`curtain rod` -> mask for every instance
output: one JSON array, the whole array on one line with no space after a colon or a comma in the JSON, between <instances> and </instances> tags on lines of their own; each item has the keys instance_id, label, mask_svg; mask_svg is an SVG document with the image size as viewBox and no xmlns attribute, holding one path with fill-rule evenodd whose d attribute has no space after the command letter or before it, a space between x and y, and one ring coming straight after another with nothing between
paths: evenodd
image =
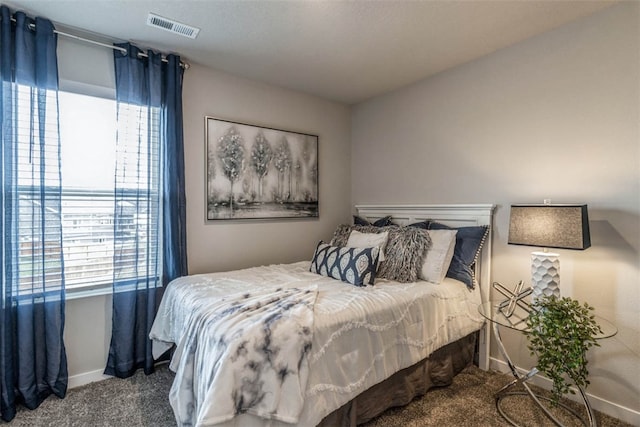
<instances>
[{"instance_id":1,"label":"curtain rod","mask_svg":"<svg viewBox=\"0 0 640 427\"><path fill-rule=\"evenodd\" d=\"M58 30L54 29L54 33L59 35L77 40L88 43L120 51L126 54L128 53L127 49L90 39ZM190 64L180 60L180 66L184 68L185 70L189 68ZM149 58L147 54L140 52L137 57ZM35 29L35 24L29 24L30 29ZM168 60L162 55L162 62L168 62ZM11 18L12 21L16 23L15 18Z\"/></svg>"},{"instance_id":2,"label":"curtain rod","mask_svg":"<svg viewBox=\"0 0 640 427\"><path fill-rule=\"evenodd\" d=\"M55 33L59 35L77 40L96 45L101 46L115 50L118 50L126 54L128 53L127 49L117 46L111 45L94 40L82 37L72 34L53 29ZM185 70L189 68L191 64L181 61L180 62L180 66L184 68ZM142 52L138 52L138 57L148 58L148 55ZM161 60L164 62L168 62L164 55ZM29 25L34 25L33 23Z\"/></svg>"}]
</instances>

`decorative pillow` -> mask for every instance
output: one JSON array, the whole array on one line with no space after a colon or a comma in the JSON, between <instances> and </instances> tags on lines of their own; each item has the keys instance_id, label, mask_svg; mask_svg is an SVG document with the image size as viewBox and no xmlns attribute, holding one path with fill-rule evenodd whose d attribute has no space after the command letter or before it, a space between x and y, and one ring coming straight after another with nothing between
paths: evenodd
<instances>
[{"instance_id":1,"label":"decorative pillow","mask_svg":"<svg viewBox=\"0 0 640 427\"><path fill-rule=\"evenodd\" d=\"M423 230L415 227L389 226L384 227L339 225L335 231L331 244L342 247L346 245L351 231L355 230L365 233L377 233L388 232L388 238L385 250L385 261L380 266L376 277L403 282L413 282L418 280L421 267L425 256L431 245L430 239L427 233Z\"/></svg>"},{"instance_id":2,"label":"decorative pillow","mask_svg":"<svg viewBox=\"0 0 640 427\"><path fill-rule=\"evenodd\" d=\"M408 227L414 227L424 229L426 230L431 222L430 220L423 220L425 221L421 221L414 223L406 225ZM390 225L400 226L402 225L398 224L392 222Z\"/></svg>"},{"instance_id":3,"label":"decorative pillow","mask_svg":"<svg viewBox=\"0 0 640 427\"><path fill-rule=\"evenodd\" d=\"M345 224L341 224L337 226L337 227L330 242L331 246L337 246L342 247L346 246L349 237L352 230L355 229L361 232L368 233L375 233L385 231L385 230L378 227L370 226L361 226Z\"/></svg>"},{"instance_id":4,"label":"decorative pillow","mask_svg":"<svg viewBox=\"0 0 640 427\"><path fill-rule=\"evenodd\" d=\"M442 282L449 268L454 252L456 241L457 230L427 230L432 243L432 245L425 257L419 276L420 278L430 282L438 284Z\"/></svg>"},{"instance_id":5,"label":"decorative pillow","mask_svg":"<svg viewBox=\"0 0 640 427\"><path fill-rule=\"evenodd\" d=\"M456 243L452 260L448 270L445 276L462 281L470 288L474 288L476 281L474 273L473 266L477 260L485 240L490 230L489 226L474 226L454 228L433 221L429 226L429 230L446 229L453 229L457 230L456 239Z\"/></svg>"},{"instance_id":6,"label":"decorative pillow","mask_svg":"<svg viewBox=\"0 0 640 427\"><path fill-rule=\"evenodd\" d=\"M385 260L384 252L388 238L388 233L387 231L379 233L363 233L352 229L345 247L358 248L377 247L380 249L379 256L379 263Z\"/></svg>"},{"instance_id":7,"label":"decorative pillow","mask_svg":"<svg viewBox=\"0 0 640 427\"><path fill-rule=\"evenodd\" d=\"M372 225L378 227L382 227L386 226L393 225L393 223L390 216L386 216L375 221L371 223L366 219L356 215L353 215L354 225L365 226Z\"/></svg>"},{"instance_id":8,"label":"decorative pillow","mask_svg":"<svg viewBox=\"0 0 640 427\"><path fill-rule=\"evenodd\" d=\"M416 282L419 278L419 273L425 257L431 246L431 240L427 233L423 230L413 227L396 227L391 228L389 233L389 237L385 251L385 262L381 264L378 274L381 277L400 282Z\"/></svg>"},{"instance_id":9,"label":"decorative pillow","mask_svg":"<svg viewBox=\"0 0 640 427\"><path fill-rule=\"evenodd\" d=\"M414 227L424 229L428 229L431 222L430 220L426 220L422 221L414 223L408 225L408 227Z\"/></svg>"},{"instance_id":10,"label":"decorative pillow","mask_svg":"<svg viewBox=\"0 0 640 427\"><path fill-rule=\"evenodd\" d=\"M321 241L317 245L310 267L311 272L343 281L358 286L373 285L376 275L378 263L379 247L365 248L358 248L336 247Z\"/></svg>"}]
</instances>

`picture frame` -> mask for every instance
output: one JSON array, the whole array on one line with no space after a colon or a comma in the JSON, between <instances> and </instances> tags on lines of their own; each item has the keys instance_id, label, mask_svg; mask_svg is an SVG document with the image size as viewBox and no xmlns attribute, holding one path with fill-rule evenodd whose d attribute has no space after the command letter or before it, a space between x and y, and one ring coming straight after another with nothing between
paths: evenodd
<instances>
[{"instance_id":1,"label":"picture frame","mask_svg":"<svg viewBox=\"0 0 640 427\"><path fill-rule=\"evenodd\" d=\"M291 218L317 218L319 214L318 191L318 136L310 134L238 122L205 115L206 204L206 221L231 220L257 220Z\"/></svg>"}]
</instances>

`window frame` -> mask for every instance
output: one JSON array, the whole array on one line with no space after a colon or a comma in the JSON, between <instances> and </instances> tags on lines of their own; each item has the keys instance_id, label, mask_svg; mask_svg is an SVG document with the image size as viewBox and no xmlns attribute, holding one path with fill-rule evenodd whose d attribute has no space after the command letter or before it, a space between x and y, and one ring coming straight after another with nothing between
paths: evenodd
<instances>
[{"instance_id":1,"label":"window frame","mask_svg":"<svg viewBox=\"0 0 640 427\"><path fill-rule=\"evenodd\" d=\"M111 295L115 292L126 292L138 289L137 285L140 281L153 280L156 287L162 287L161 272L142 278L122 278L114 287L114 268L112 263L110 268L111 272L109 279L100 280L98 278L85 285L74 284L70 286L65 278L64 294L67 300L106 295ZM148 187L142 192L138 189L118 190L118 197L114 188L110 190L98 189L81 189L63 186L61 181L61 208L62 246L65 275L68 274L67 259L65 248L65 234L64 213L65 197L93 196L102 197L110 201L114 208L111 212L113 216L116 200L120 200L123 193L125 197L130 195L140 201L140 193L153 193L154 188ZM76 95L105 99L117 104L114 89L66 81L65 84L61 84L58 92L64 92ZM20 283L18 286L16 297L18 304L23 298L38 299L59 293L59 291L31 291L20 288ZM161 184L158 180L155 186L156 195L151 195L149 199L157 198L157 202L161 207ZM20 195L34 192L36 187L21 184L18 188ZM157 255L156 262L161 266L162 247L161 236L157 237ZM161 223L162 213L160 209L157 214L157 231L158 235L162 233ZM158 163L154 168L161 168L160 159L161 149L157 146ZM111 229L114 233L115 222L112 217ZM62 117L60 106L58 106L58 117ZM115 251L115 240L111 240L112 244ZM118 125L114 121L114 130ZM64 143L61 137L60 144Z\"/></svg>"}]
</instances>

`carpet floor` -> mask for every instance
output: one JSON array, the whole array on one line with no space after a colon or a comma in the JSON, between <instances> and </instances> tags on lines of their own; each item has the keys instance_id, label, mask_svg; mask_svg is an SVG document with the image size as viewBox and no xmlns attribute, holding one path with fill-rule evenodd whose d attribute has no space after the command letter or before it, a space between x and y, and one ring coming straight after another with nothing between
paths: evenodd
<instances>
[{"instance_id":1,"label":"carpet floor","mask_svg":"<svg viewBox=\"0 0 640 427\"><path fill-rule=\"evenodd\" d=\"M65 399L50 397L36 410L20 409L15 419L6 425L11 427L24 426L34 427L43 426L76 426L135 427L139 426L160 427L174 427L176 423L168 399L168 394L174 375L165 365L157 369L155 373L149 376L139 373L128 379L109 379L70 390ZM396 427L459 426L488 427L509 425L497 412L493 396L496 391L513 378L509 375L483 371L471 365L458 375L451 386L430 390L425 396L416 399L405 407L391 409L365 424L366 427ZM517 420L523 426L549 426L554 425L538 410L534 410L533 405L527 396L514 396L503 400L503 408L508 415ZM621 427L630 425L601 413L596 413L596 419L600 427ZM557 416L569 426L582 426L578 420L559 411ZM579 411L581 406L568 403Z\"/></svg>"}]
</instances>

